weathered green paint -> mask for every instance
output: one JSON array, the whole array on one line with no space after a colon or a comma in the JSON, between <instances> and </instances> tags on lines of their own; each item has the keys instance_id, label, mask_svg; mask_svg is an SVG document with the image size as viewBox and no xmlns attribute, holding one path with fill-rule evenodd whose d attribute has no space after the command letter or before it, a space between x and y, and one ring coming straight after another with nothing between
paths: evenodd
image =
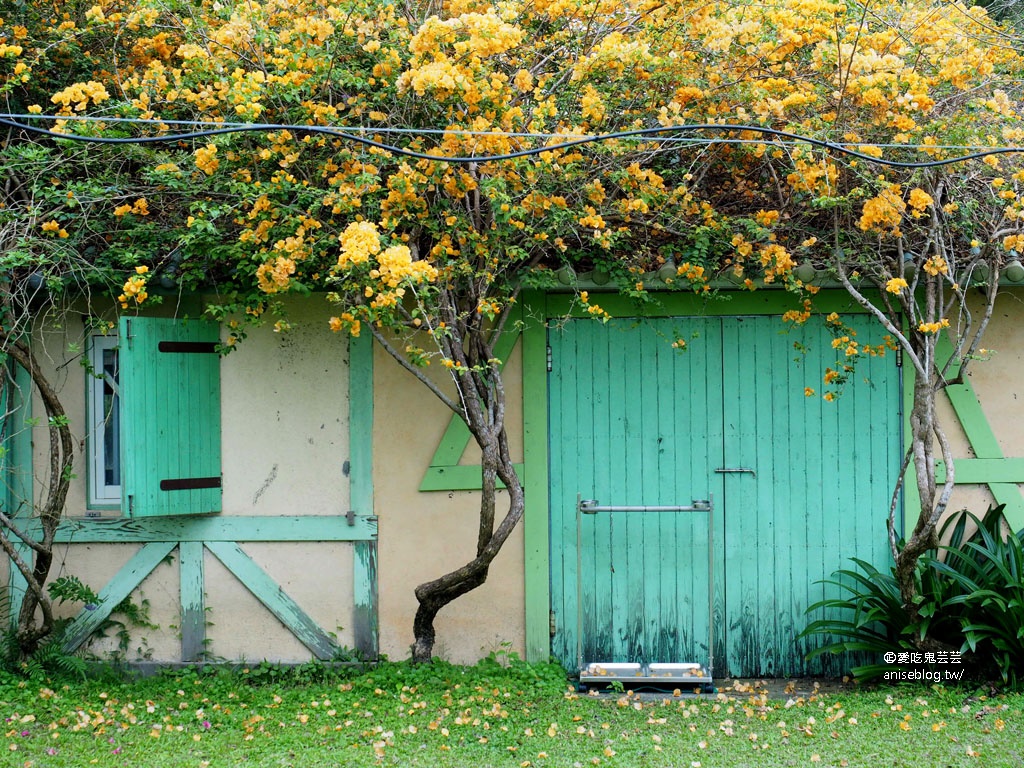
<instances>
[{"instance_id":1,"label":"weathered green paint","mask_svg":"<svg viewBox=\"0 0 1024 768\"><path fill-rule=\"evenodd\" d=\"M576 663L578 622L581 618L584 661L707 661L710 600L708 578L708 513L605 512L581 516L582 551L577 555L577 494L610 506L683 505L720 495L721 477L705 471L717 458L710 453L721 444L722 353L718 319L690 318L683 320L639 322L627 318L603 324L589 320L571 320L550 332L553 368L549 382L551 550L553 554L551 584L556 630L552 643L554 655L572 668ZM684 355L673 349L665 335L701 336ZM687 398L688 388L692 385L701 398ZM577 584L577 556L582 570Z\"/></svg>"},{"instance_id":2,"label":"weathered green paint","mask_svg":"<svg viewBox=\"0 0 1024 768\"><path fill-rule=\"evenodd\" d=\"M725 523L725 592L726 671L735 675L833 674L841 671L835 657L826 656L808 664L803 657L811 645L796 637L807 623L806 608L826 596L826 587L819 583L856 556L883 568L890 562L885 532L886 515L901 456L899 433L890 427L899 418L900 388L893 357L860 360L840 398L831 404L820 397L823 369L838 366L828 330L815 321L781 334L778 317L748 317L724 319L725 423L723 467L750 467L758 473L726 474L721 512ZM881 335L872 318L860 315L844 318L863 342L877 343ZM805 397L804 387L813 387L820 396ZM802 355L793 349L798 342L805 351Z\"/></svg>"},{"instance_id":3,"label":"weathered green paint","mask_svg":"<svg viewBox=\"0 0 1024 768\"><path fill-rule=\"evenodd\" d=\"M144 580L175 548L176 542L152 542L144 545L99 593L100 603L91 610L85 609L71 622L64 633L63 650L68 653L73 652L87 640L109 616L114 607L131 594Z\"/></svg>"},{"instance_id":4,"label":"weathered green paint","mask_svg":"<svg viewBox=\"0 0 1024 768\"><path fill-rule=\"evenodd\" d=\"M206 546L231 573L313 653L321 660L333 659L340 650L335 641L312 620L290 596L234 542L207 542Z\"/></svg>"},{"instance_id":5,"label":"weathered green paint","mask_svg":"<svg viewBox=\"0 0 1024 768\"><path fill-rule=\"evenodd\" d=\"M204 545L196 541L182 541L179 546L179 565L180 603L181 661L186 662L200 661L206 649L206 622L204 590L205 586Z\"/></svg>"},{"instance_id":6,"label":"weathered green paint","mask_svg":"<svg viewBox=\"0 0 1024 768\"><path fill-rule=\"evenodd\" d=\"M529 292L523 298L523 313L526 320L522 333L523 377L523 404L524 454L531 467L529 473L524 470L519 475L524 478L526 506L524 517L524 575L526 600L525 609L525 658L531 662L546 661L550 656L551 641L549 625L550 577L548 566L549 536L548 487L549 482L547 404L548 400L547 375L543 362L546 358L547 332L544 320L544 296ZM527 360L541 360L541 365L526 365Z\"/></svg>"},{"instance_id":7,"label":"weathered green paint","mask_svg":"<svg viewBox=\"0 0 1024 768\"><path fill-rule=\"evenodd\" d=\"M220 355L214 352L159 351L160 342L219 342L219 330L216 323L122 316L120 324L119 370L120 384L122 480L123 510L133 518L175 515L204 514L221 511L221 487L161 490L161 482L206 478L221 478L220 395Z\"/></svg>"},{"instance_id":8,"label":"weathered green paint","mask_svg":"<svg viewBox=\"0 0 1024 768\"><path fill-rule=\"evenodd\" d=\"M888 427L898 415L899 385L892 357L861 361L854 381L834 404L803 395L806 385L819 389L824 368L837 362L830 335L820 324L784 332L777 317L704 317L637 320L568 320L550 334L554 369L550 382L552 603L558 623L553 645L555 657L575 665L577 588L582 597L584 661L708 661L709 600L714 600L716 675L782 675L836 672L831 656L809 665L802 656L809 648L795 637L807 622L806 608L825 594L819 582L857 556L884 566L888 559L884 528L888 499L900 458L899 436ZM612 505L687 505L694 499L715 498L715 590L708 594L708 521L705 513L604 513L583 516L582 579L577 587L576 493ZM865 341L877 335L870 317L847 317ZM669 343L680 337L688 342L687 352L674 351ZM722 468L751 468L755 473L716 473ZM808 352L793 351L799 341Z\"/></svg>"},{"instance_id":9,"label":"weathered green paint","mask_svg":"<svg viewBox=\"0 0 1024 768\"><path fill-rule=\"evenodd\" d=\"M480 465L459 465L460 460L471 439L471 435L467 426L463 420L453 415L437 448L421 483L419 491L460 490L480 490L482 478ZM511 355L519 336L517 327L521 321L521 313L515 312L508 322L493 351L495 357L502 361L502 369ZM515 468L522 482L523 476L523 465L519 464Z\"/></svg>"},{"instance_id":10,"label":"weathered green paint","mask_svg":"<svg viewBox=\"0 0 1024 768\"><path fill-rule=\"evenodd\" d=\"M362 541L354 543L353 562L353 586L354 600L353 623L353 645L363 658L376 659L379 653L378 581L377 558L378 547L376 541Z\"/></svg>"},{"instance_id":11,"label":"weathered green paint","mask_svg":"<svg viewBox=\"0 0 1024 768\"><path fill-rule=\"evenodd\" d=\"M55 538L56 543L67 544L167 541L311 542L316 541L361 541L374 539L377 534L377 521L374 516L355 516L352 526L345 516L283 516L279 517L245 516L93 520L69 519L62 521Z\"/></svg>"},{"instance_id":12,"label":"weathered green paint","mask_svg":"<svg viewBox=\"0 0 1024 768\"><path fill-rule=\"evenodd\" d=\"M373 389L373 355L372 338L368 335L349 340L349 430L350 464L349 488L351 508L363 519L372 519L374 526L373 536L361 541L356 542L353 555L353 587L354 607L353 624L354 646L365 658L376 659L379 653L379 636L376 521L374 506L372 469Z\"/></svg>"}]
</instances>

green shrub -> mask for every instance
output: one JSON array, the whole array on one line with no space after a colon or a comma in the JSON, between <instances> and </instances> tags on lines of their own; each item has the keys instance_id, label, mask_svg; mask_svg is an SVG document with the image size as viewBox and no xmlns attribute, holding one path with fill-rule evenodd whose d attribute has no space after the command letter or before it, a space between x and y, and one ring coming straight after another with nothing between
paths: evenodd
<instances>
[{"instance_id":1,"label":"green shrub","mask_svg":"<svg viewBox=\"0 0 1024 768\"><path fill-rule=\"evenodd\" d=\"M856 569L839 570L826 583L837 588L841 595L810 605L808 613L825 610L828 615L810 623L800 636L825 635L832 640L809 654L856 652L867 654L870 661L851 670L860 679L872 679L898 667L879 661L885 653L944 647L959 651L971 660L976 675L999 674L1006 685L1019 686L1024 680L1024 547L1020 535L1009 534L1002 505L989 509L981 519L964 510L950 517L940 530L940 537L950 542L921 556L915 576L917 587L917 616L912 619L902 602L893 570L885 572L862 560L853 559Z\"/></svg>"}]
</instances>

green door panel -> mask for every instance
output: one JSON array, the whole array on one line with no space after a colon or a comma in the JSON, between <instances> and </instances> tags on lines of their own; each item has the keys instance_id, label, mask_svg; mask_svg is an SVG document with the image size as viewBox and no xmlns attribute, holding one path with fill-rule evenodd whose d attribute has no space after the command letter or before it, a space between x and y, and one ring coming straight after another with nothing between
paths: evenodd
<instances>
[{"instance_id":1,"label":"green door panel","mask_svg":"<svg viewBox=\"0 0 1024 768\"><path fill-rule=\"evenodd\" d=\"M843 353L833 349L828 329L812 322L787 332L775 317L617 319L604 324L583 319L567 321L551 331L550 427L552 607L556 617L552 654L574 669L581 639L583 661L708 661L709 600L714 606L715 675L806 675L838 671L836 658L803 659L810 647L795 638L807 622L806 607L824 596L822 581L856 555L883 566L889 559L884 528L891 490L900 459L899 376L892 356L862 360L842 395L833 403L820 398L822 374ZM705 513L612 512L581 516L581 549L576 551L576 494L609 505L687 505L694 499L714 498L714 595L708 588L708 519ZM870 318L852 318L860 342L877 341ZM672 348L672 340L685 339L686 351ZM805 386L818 390L814 397L805 397Z\"/></svg>"},{"instance_id":2,"label":"green door panel","mask_svg":"<svg viewBox=\"0 0 1024 768\"><path fill-rule=\"evenodd\" d=\"M707 329L719 321L695 318L676 321L614 320L606 324L574 319L550 336L554 366L551 394L551 457L552 551L563 555L553 559L552 599L556 614L555 656L575 664L578 623L582 623L583 655L591 660L631 659L654 662L707 655L709 612L708 575L708 514L612 512L581 517L580 580L577 584L576 494L608 505L688 505L694 498L705 499L717 491L721 479L704 471L707 465L720 459L722 426L720 416L722 391L719 334L681 354L671 347L672 337L708 337ZM680 387L698 386L708 397L697 400L680 395Z\"/></svg>"},{"instance_id":3,"label":"green door panel","mask_svg":"<svg viewBox=\"0 0 1024 768\"><path fill-rule=\"evenodd\" d=\"M221 511L220 357L216 349L219 338L218 324L194 320L187 322L168 319L122 317L119 332L122 482L123 510L134 517L204 514Z\"/></svg>"}]
</instances>

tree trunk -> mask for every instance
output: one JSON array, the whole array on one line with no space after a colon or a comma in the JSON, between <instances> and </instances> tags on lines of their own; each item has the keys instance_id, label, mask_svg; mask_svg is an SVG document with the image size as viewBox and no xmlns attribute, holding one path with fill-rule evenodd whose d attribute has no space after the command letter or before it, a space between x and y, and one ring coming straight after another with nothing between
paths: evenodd
<instances>
[{"instance_id":1,"label":"tree trunk","mask_svg":"<svg viewBox=\"0 0 1024 768\"><path fill-rule=\"evenodd\" d=\"M912 459L915 471L920 503L920 513L914 529L902 548L894 554L896 580L900 590L901 602L912 624L919 621L918 586L916 578L920 556L938 546L938 523L946 510L954 482L955 468L948 440L937 421L936 398L940 389L924 377L918 376L914 386L914 404L910 417ZM937 442L946 467L946 478L939 494L935 473L935 446ZM934 360L935 351L933 345L924 358Z\"/></svg>"},{"instance_id":2,"label":"tree trunk","mask_svg":"<svg viewBox=\"0 0 1024 768\"><path fill-rule=\"evenodd\" d=\"M31 655L52 631L54 623L51 601L44 588L53 561L52 548L56 532L63 515L72 474L73 440L65 411L57 393L39 365L29 345L22 341L5 341L5 350L17 364L26 370L44 405L49 429L49 480L43 503L35 506L33 512L40 524L40 536L34 540L25 530L15 528L13 519L3 532L4 548L10 554L12 543L8 534L12 534L23 540L34 551L34 562L30 563L18 557L12 558L28 584L18 617L16 635L21 654ZM37 612L43 614L37 623Z\"/></svg>"},{"instance_id":3,"label":"tree trunk","mask_svg":"<svg viewBox=\"0 0 1024 768\"><path fill-rule=\"evenodd\" d=\"M415 594L419 604L414 620L414 642L412 646L412 660L417 663L431 662L436 636L434 622L440 610L453 601L485 583L491 564L510 534L521 519L525 508L523 490L508 452L505 432L503 427L494 443L482 446L483 483L481 497L481 516L476 557L464 565L434 580L422 584L416 588ZM509 509L496 529L493 524L498 478L505 484L509 497Z\"/></svg>"}]
</instances>

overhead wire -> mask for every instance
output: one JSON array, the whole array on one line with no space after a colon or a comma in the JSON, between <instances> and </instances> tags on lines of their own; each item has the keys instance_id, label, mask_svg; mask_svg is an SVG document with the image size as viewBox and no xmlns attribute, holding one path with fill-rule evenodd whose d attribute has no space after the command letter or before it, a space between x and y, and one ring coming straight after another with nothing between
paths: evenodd
<instances>
[{"instance_id":1,"label":"overhead wire","mask_svg":"<svg viewBox=\"0 0 1024 768\"><path fill-rule=\"evenodd\" d=\"M629 139L700 144L745 143L763 144L763 141L725 137L686 137L678 134L703 132L714 133L749 132L772 138L772 143L807 145L871 163L895 168L920 169L940 167L995 155L1024 153L1024 146L980 147L968 145L919 145L854 143L859 147L898 148L923 151L954 149L963 153L952 157L922 161L899 161L874 156L831 141L758 125L726 123L706 123L648 127L600 134L567 134L486 132L457 129L397 128L354 126L328 126L268 123L225 123L201 121L0 113L0 125L53 138L100 144L143 144L174 143L236 133L282 131L329 136L370 147L403 157L462 165L505 161L607 141ZM495 154L446 156L417 151L370 138L364 133L418 135L464 135L544 139L548 141L565 137L564 140L513 152ZM40 119L54 121L71 120L144 125L194 127L201 129L149 136L117 137L86 135L50 130L24 121Z\"/></svg>"}]
</instances>

